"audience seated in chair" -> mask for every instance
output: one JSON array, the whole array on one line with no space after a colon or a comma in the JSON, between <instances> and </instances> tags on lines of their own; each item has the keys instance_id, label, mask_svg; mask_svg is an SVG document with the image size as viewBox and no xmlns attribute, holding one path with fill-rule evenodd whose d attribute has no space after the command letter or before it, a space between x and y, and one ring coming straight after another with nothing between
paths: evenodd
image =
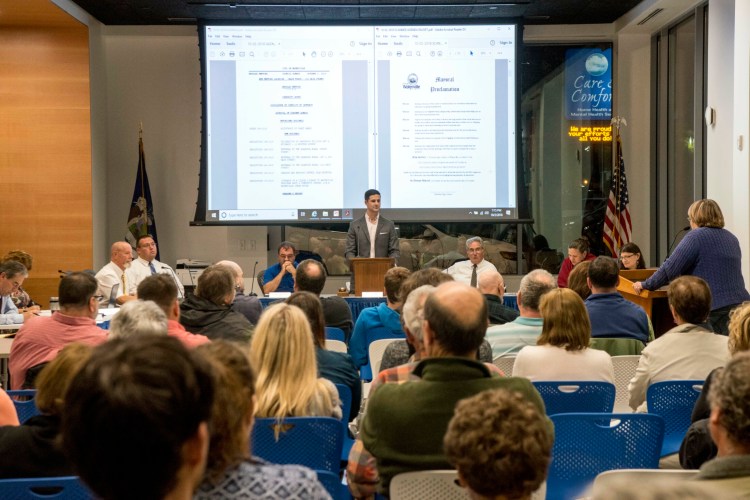
<instances>
[{"instance_id":1,"label":"audience seated in chair","mask_svg":"<svg viewBox=\"0 0 750 500\"><path fill-rule=\"evenodd\" d=\"M680 465L686 469L697 469L706 461L716 456L718 450L709 433L709 420L711 409L708 400L708 396L715 373L722 368L716 368L707 377L698 400L695 405L691 417L692 424L687 433L680 449ZM730 355L734 356L738 353L750 350L750 302L745 302L730 313L728 344Z\"/></svg>"},{"instance_id":2,"label":"audience seated in chair","mask_svg":"<svg viewBox=\"0 0 750 500\"><path fill-rule=\"evenodd\" d=\"M707 462L702 466L696 479L717 492L723 494L725 498L746 496L750 490L750 353L742 352L734 356L723 370L719 370L716 374L708 396L711 409L709 420L709 430L718 450L717 457Z\"/></svg>"},{"instance_id":3,"label":"audience seated in chair","mask_svg":"<svg viewBox=\"0 0 750 500\"><path fill-rule=\"evenodd\" d=\"M590 336L590 324L583 301L575 292L566 288L558 288L548 292L542 296L539 309L544 320L541 334L535 346L527 346L520 350L516 357L513 369L513 376L526 377L533 381L601 381L614 383L614 371L611 358L606 352L589 348Z\"/></svg>"},{"instance_id":4,"label":"audience seated in chair","mask_svg":"<svg viewBox=\"0 0 750 500\"><path fill-rule=\"evenodd\" d=\"M167 317L164 312L158 305L151 301L136 300L138 301L131 301L123 305L111 321L108 336L110 339L117 338L128 338L149 335L153 335L166 336L168 325Z\"/></svg>"},{"instance_id":5,"label":"audience seated in chair","mask_svg":"<svg viewBox=\"0 0 750 500\"><path fill-rule=\"evenodd\" d=\"M223 260L216 263L216 265L225 266L230 268L234 274L235 278L235 297L232 305L232 309L244 315L252 325L257 324L263 308L258 297L253 294L249 295L244 295L245 287L244 274L242 268L235 262L227 260Z\"/></svg>"},{"instance_id":6,"label":"audience seated in chair","mask_svg":"<svg viewBox=\"0 0 750 500\"><path fill-rule=\"evenodd\" d=\"M456 468L460 484L468 489L473 499L527 499L544 483L551 457L553 438L549 421L539 409L520 394L503 389L498 389L483 392L458 402L444 438L444 448L448 462Z\"/></svg>"},{"instance_id":7,"label":"audience seated in chair","mask_svg":"<svg viewBox=\"0 0 750 500\"><path fill-rule=\"evenodd\" d=\"M166 314L167 324L166 334L179 339L188 349L211 341L206 336L188 332L179 322L180 316L180 304L178 298L178 290L173 280L169 275L161 274L156 274L144 279L139 285L137 289L139 300L153 302ZM112 323L122 314L122 310L112 319Z\"/></svg>"},{"instance_id":8,"label":"audience seated in chair","mask_svg":"<svg viewBox=\"0 0 750 500\"><path fill-rule=\"evenodd\" d=\"M338 296L320 297L326 281L327 275L325 268L319 261L308 259L299 263L295 281L294 290L309 292L319 297L323 310L325 321L325 326L339 328L344 332L346 342L351 336L352 330L354 325L351 310L346 300Z\"/></svg>"},{"instance_id":9,"label":"audience seated in chair","mask_svg":"<svg viewBox=\"0 0 750 500\"><path fill-rule=\"evenodd\" d=\"M382 333L381 338L388 338L386 335L392 338L405 338L400 319L400 310L402 302L399 291L402 285L410 275L410 270L400 267L393 267L386 272L384 278L384 292L386 296L386 302L376 307L367 308L361 311L354 328L349 344L349 350L356 367L360 368L368 363L368 337L375 329Z\"/></svg>"},{"instance_id":10,"label":"audience seated in chair","mask_svg":"<svg viewBox=\"0 0 750 500\"><path fill-rule=\"evenodd\" d=\"M73 379L66 394L62 414L62 445L76 472L96 496L104 500L122 500L139 498L187 500L191 498L204 473L209 440L208 426L214 395L214 385L209 364L172 337L157 335L145 335L126 339L114 339L94 349L90 358Z\"/></svg>"},{"instance_id":11,"label":"audience seated in chair","mask_svg":"<svg viewBox=\"0 0 750 500\"><path fill-rule=\"evenodd\" d=\"M18 331L11 347L9 358L9 367L12 389L22 389L28 368L53 360L63 347L73 342L81 342L91 345L103 344L107 339L107 332L96 325L95 320L98 313L98 300L95 295L98 287L96 279L90 274L83 272L74 272L66 275L60 279L58 291L60 310L53 315L37 317L25 323Z\"/></svg>"},{"instance_id":12,"label":"audience seated in chair","mask_svg":"<svg viewBox=\"0 0 750 500\"><path fill-rule=\"evenodd\" d=\"M487 301L488 305L488 309L489 321L491 325L501 325L515 320L519 315L518 311L508 307L503 304L503 298L505 290L505 285L502 275L496 271L489 270L479 275L478 280L478 287Z\"/></svg>"},{"instance_id":13,"label":"audience seated in chair","mask_svg":"<svg viewBox=\"0 0 750 500\"><path fill-rule=\"evenodd\" d=\"M486 302L478 290L462 283L450 282L440 285L427 299L424 310L423 337L427 357L415 365L406 365L396 368L393 376L380 386L373 386L369 395L367 412L361 425L359 438L352 447L347 468L348 483L354 497L371 496L377 490L387 494L391 478L399 473L421 470L450 468L443 450L442 441L457 401L488 389L503 388L519 392L543 413L544 405L538 393L527 379L499 377L496 367L476 361L476 352L483 339L488 324Z\"/></svg>"},{"instance_id":14,"label":"audience seated in chair","mask_svg":"<svg viewBox=\"0 0 750 500\"><path fill-rule=\"evenodd\" d=\"M569 274L567 287L576 292L584 301L592 294L588 284L588 270L592 261L584 261L577 264Z\"/></svg>"},{"instance_id":15,"label":"audience seated in chair","mask_svg":"<svg viewBox=\"0 0 750 500\"><path fill-rule=\"evenodd\" d=\"M187 297L181 304L180 322L190 332L204 335L210 339L223 339L243 342L249 340L252 334L253 326L244 315L232 309L235 295L235 276L230 267L213 265L205 269L198 278L195 293Z\"/></svg>"},{"instance_id":16,"label":"audience seated in chair","mask_svg":"<svg viewBox=\"0 0 750 500\"><path fill-rule=\"evenodd\" d=\"M65 456L59 442L60 421L64 411L63 404L65 393L72 379L89 358L92 350L91 346L80 343L73 343L65 347L52 362L47 365L39 376L36 397L36 404L41 414L31 417L22 425L7 425L0 427L0 478L48 477L74 475L73 468Z\"/></svg>"},{"instance_id":17,"label":"audience seated in chair","mask_svg":"<svg viewBox=\"0 0 750 500\"><path fill-rule=\"evenodd\" d=\"M193 498L197 500L220 498L287 498L291 499L328 498L326 491L319 482L314 471L298 465L274 465L250 456L250 437L254 419L255 401L255 376L247 356L237 345L226 341L218 340L210 344L199 347L197 352L208 360L211 366L216 387L211 415L210 444L208 452L206 473Z\"/></svg>"},{"instance_id":18,"label":"audience seated in chair","mask_svg":"<svg viewBox=\"0 0 750 500\"><path fill-rule=\"evenodd\" d=\"M729 357L726 336L716 334L705 326L712 302L710 290L706 282L700 278L692 276L681 276L671 282L667 290L669 306L677 326L650 343L643 349L636 373L629 385L630 407L638 411L646 411L646 393L649 385L656 382L671 380L704 380L713 369L725 364Z\"/></svg>"},{"instance_id":19,"label":"audience seated in chair","mask_svg":"<svg viewBox=\"0 0 750 500\"><path fill-rule=\"evenodd\" d=\"M294 293L284 301L288 304L297 306L305 313L310 325L315 346L316 360L319 376L330 381L335 384L342 384L350 389L352 396L351 414L343 416L349 421L353 420L358 414L361 402L362 390L361 380L349 354L325 350L325 334L323 309L319 298L312 293L300 291ZM298 281L302 274L302 270L306 260L298 268Z\"/></svg>"},{"instance_id":20,"label":"audience seated in chair","mask_svg":"<svg viewBox=\"0 0 750 500\"><path fill-rule=\"evenodd\" d=\"M268 307L261 316L252 340L250 351L252 364L257 374L257 405L256 416L262 418L271 417L281 419L286 417L319 416L342 418L342 412L337 390L332 382L318 376L313 337L309 323L302 310L295 306L284 303L278 303Z\"/></svg>"},{"instance_id":21,"label":"audience seated in chair","mask_svg":"<svg viewBox=\"0 0 750 500\"><path fill-rule=\"evenodd\" d=\"M536 269L522 277L517 297L517 302L520 314L516 319L503 325L490 326L486 333L486 339L491 345L493 358L509 354L516 354L524 347L528 345L536 345L537 339L541 335L543 322L539 309L539 304L542 296L549 291L555 289L557 285L555 278L548 272L542 269Z\"/></svg>"},{"instance_id":22,"label":"audience seated in chair","mask_svg":"<svg viewBox=\"0 0 750 500\"><path fill-rule=\"evenodd\" d=\"M4 389L0 389L0 426L19 426L19 418L13 402Z\"/></svg>"}]
</instances>

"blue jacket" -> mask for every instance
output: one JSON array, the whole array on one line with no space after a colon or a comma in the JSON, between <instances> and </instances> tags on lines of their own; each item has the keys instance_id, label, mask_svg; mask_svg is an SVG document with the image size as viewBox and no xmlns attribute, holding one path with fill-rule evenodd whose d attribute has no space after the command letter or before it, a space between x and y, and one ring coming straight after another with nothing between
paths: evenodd
<instances>
[{"instance_id":1,"label":"blue jacket","mask_svg":"<svg viewBox=\"0 0 750 500\"><path fill-rule=\"evenodd\" d=\"M395 338L404 339L405 335L401 327L400 318L399 313L389 308L386 303L381 303L379 306L367 308L362 310L355 325L349 345L349 352L356 367L359 368L369 363L368 354L368 350L371 339L374 340L373 334L378 335L378 338Z\"/></svg>"},{"instance_id":2,"label":"blue jacket","mask_svg":"<svg viewBox=\"0 0 750 500\"><path fill-rule=\"evenodd\" d=\"M626 300L618 292L610 293L592 294L585 301L591 323L592 337L634 338L646 343L649 337L649 323L647 313L639 306Z\"/></svg>"}]
</instances>

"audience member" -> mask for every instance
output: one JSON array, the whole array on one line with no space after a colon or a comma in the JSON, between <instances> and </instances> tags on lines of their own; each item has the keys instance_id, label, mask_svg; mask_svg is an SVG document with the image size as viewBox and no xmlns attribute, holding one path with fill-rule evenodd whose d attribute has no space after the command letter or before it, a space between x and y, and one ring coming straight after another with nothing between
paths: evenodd
<instances>
[{"instance_id":1,"label":"audience member","mask_svg":"<svg viewBox=\"0 0 750 500\"><path fill-rule=\"evenodd\" d=\"M387 494L391 478L399 473L419 470L451 468L443 451L443 437L458 401L488 389L503 388L520 392L544 414L544 405L539 395L527 379L498 377L486 365L476 361L476 352L483 339L488 324L486 303L479 291L462 283L451 282L440 285L427 299L424 310L423 336L427 356L410 371L403 371L407 377L388 381L370 392L367 412L362 423L359 436L351 451L347 468L348 484L355 497L371 496L376 490Z\"/></svg>"},{"instance_id":2,"label":"audience member","mask_svg":"<svg viewBox=\"0 0 750 500\"><path fill-rule=\"evenodd\" d=\"M589 267L587 282L592 294L586 299L585 304L591 323L591 337L628 338L633 338L641 341L645 344L654 335L649 318L643 308L625 299L616 289L619 282L619 272L617 263L614 259L604 256L594 258Z\"/></svg>"},{"instance_id":3,"label":"audience member","mask_svg":"<svg viewBox=\"0 0 750 500\"><path fill-rule=\"evenodd\" d=\"M382 303L376 307L365 308L360 312L349 343L349 352L356 367L359 368L369 363L369 341L374 337L404 339L405 335L402 329L399 312L402 304L399 292L402 284L410 276L410 271L401 267L396 267L388 269L384 276L384 293L386 297L386 303Z\"/></svg>"},{"instance_id":4,"label":"audience member","mask_svg":"<svg viewBox=\"0 0 750 500\"><path fill-rule=\"evenodd\" d=\"M110 339L120 337L126 338L135 336L148 335L167 335L168 324L166 315L162 309L152 301L136 300L124 304L110 322L110 326L108 336Z\"/></svg>"},{"instance_id":5,"label":"audience member","mask_svg":"<svg viewBox=\"0 0 750 500\"><path fill-rule=\"evenodd\" d=\"M214 396L214 385L209 364L205 360L189 351L176 339L166 336L148 335L126 339L114 339L94 349L90 359L73 378L66 393L62 416L62 445L75 471L97 496L103 500L158 499L190 499L204 472L209 441L208 424Z\"/></svg>"},{"instance_id":6,"label":"audience member","mask_svg":"<svg viewBox=\"0 0 750 500\"><path fill-rule=\"evenodd\" d=\"M584 237L572 241L568 246L568 255L563 261L558 276L558 287L564 288L568 286L568 282L569 274L575 266L584 261L592 260L596 257L589 252L589 245L588 240Z\"/></svg>"},{"instance_id":7,"label":"audience member","mask_svg":"<svg viewBox=\"0 0 750 500\"><path fill-rule=\"evenodd\" d=\"M295 256L296 248L290 241L283 241L278 247L277 251L278 257L278 263L271 266L265 271L263 278L263 291L266 295L272 292L293 292L296 275L296 269Z\"/></svg>"},{"instance_id":8,"label":"audience member","mask_svg":"<svg viewBox=\"0 0 750 500\"><path fill-rule=\"evenodd\" d=\"M214 402L211 410L210 443L208 451L206 475L194 495L194 500L225 498L280 498L301 500L306 499L325 499L330 498L312 470L298 465L273 465L251 456L250 436L254 418L255 404L255 376L247 356L236 344L219 340L196 350L211 364L215 386Z\"/></svg>"},{"instance_id":9,"label":"audience member","mask_svg":"<svg viewBox=\"0 0 750 500\"><path fill-rule=\"evenodd\" d=\"M686 469L697 469L706 461L716 456L717 448L710 436L708 423L711 411L708 399L708 395L715 373L722 368L716 368L707 377L699 397L693 409L691 419L692 423L683 440L679 454L681 466ZM731 356L750 350L750 302L746 302L733 310L730 316L728 342L728 348Z\"/></svg>"},{"instance_id":10,"label":"audience member","mask_svg":"<svg viewBox=\"0 0 750 500\"><path fill-rule=\"evenodd\" d=\"M0 388L0 426L19 426L19 420L15 406L10 397L4 389Z\"/></svg>"},{"instance_id":11,"label":"audience member","mask_svg":"<svg viewBox=\"0 0 750 500\"><path fill-rule=\"evenodd\" d=\"M250 339L254 327L244 315L231 308L235 295L235 280L233 272L228 267L213 265L205 269L198 278L194 294L187 297L180 306L180 323L190 332L204 335L211 340L221 338L234 341L246 341Z\"/></svg>"},{"instance_id":12,"label":"audience member","mask_svg":"<svg viewBox=\"0 0 750 500\"><path fill-rule=\"evenodd\" d=\"M487 302L488 308L489 321L491 325L501 325L513 321L519 316L519 312L504 305L503 298L506 289L502 275L495 271L490 270L479 275L479 290L484 296Z\"/></svg>"},{"instance_id":13,"label":"audience member","mask_svg":"<svg viewBox=\"0 0 750 500\"><path fill-rule=\"evenodd\" d=\"M604 351L589 348L591 327L583 301L574 291L564 288L558 288L548 292L541 298L539 310L543 319L542 332L535 346L526 346L518 352L513 369L513 376L526 377L533 381L602 381L614 383L614 370L610 355Z\"/></svg>"},{"instance_id":14,"label":"audience member","mask_svg":"<svg viewBox=\"0 0 750 500\"><path fill-rule=\"evenodd\" d=\"M9 366L12 389L23 389L27 371L37 365L53 360L65 345L75 342L80 342L90 345L97 345L107 340L107 332L96 326L95 319L98 313L98 300L95 294L99 284L93 276L84 272L73 272L61 278L58 291L60 310L51 316L37 317L23 325L16 335L10 350ZM28 386L33 387L32 381L28 380Z\"/></svg>"},{"instance_id":15,"label":"audience member","mask_svg":"<svg viewBox=\"0 0 750 500\"><path fill-rule=\"evenodd\" d=\"M711 435L718 449L717 457L705 463L701 468L697 479L714 491L722 494L726 498L746 498L750 489L750 352L739 353L721 370L716 374L709 395L711 410L709 425Z\"/></svg>"},{"instance_id":16,"label":"audience member","mask_svg":"<svg viewBox=\"0 0 750 500\"><path fill-rule=\"evenodd\" d=\"M30 308L37 306L34 310L39 310L38 306L31 298L25 290L20 285L15 292L11 296L12 299L17 308L21 312L25 312ZM32 269L33 261L32 256L27 252L20 250L14 250L9 252L0 259L0 262L11 261L15 261L21 263L26 269L28 274Z\"/></svg>"},{"instance_id":17,"label":"audience member","mask_svg":"<svg viewBox=\"0 0 750 500\"><path fill-rule=\"evenodd\" d=\"M667 290L669 306L676 326L646 346L642 352L635 375L629 384L630 407L639 411L646 411L645 399L648 386L656 382L668 380L704 380L713 369L723 365L728 360L727 337L715 334L704 326L710 311L712 300L708 284L703 280L694 276L682 276L672 281Z\"/></svg>"},{"instance_id":18,"label":"audience member","mask_svg":"<svg viewBox=\"0 0 750 500\"><path fill-rule=\"evenodd\" d=\"M12 260L0 262L0 324L20 324L38 314L39 306L31 306L23 311L19 311L12 298L15 293L20 289L23 282L28 275L28 272L24 265L19 262Z\"/></svg>"},{"instance_id":19,"label":"audience member","mask_svg":"<svg viewBox=\"0 0 750 500\"><path fill-rule=\"evenodd\" d=\"M299 291L294 293L284 301L288 304L297 306L305 313L311 328L315 349L317 367L319 376L330 381L335 384L340 384L349 387L352 395L352 402L350 414L345 417L350 421L358 415L361 402L362 385L358 372L349 354L327 350L325 344L325 324L322 306L318 297L310 292ZM298 278L302 275L301 270L304 262L298 267Z\"/></svg>"},{"instance_id":20,"label":"audience member","mask_svg":"<svg viewBox=\"0 0 750 500\"><path fill-rule=\"evenodd\" d=\"M72 467L64 455L59 443L60 423L66 391L71 381L80 368L85 364L91 355L92 347L81 343L73 343L64 347L56 358L42 369L37 379L37 390L35 401L40 414L29 418L23 425L9 426L0 426L0 478L7 479L12 478L69 476L74 474Z\"/></svg>"},{"instance_id":21,"label":"audience member","mask_svg":"<svg viewBox=\"0 0 750 500\"><path fill-rule=\"evenodd\" d=\"M574 291L585 301L591 294L591 290L588 285L588 271L592 261L583 261L573 268L569 275L567 288L568 288Z\"/></svg>"},{"instance_id":22,"label":"audience member","mask_svg":"<svg viewBox=\"0 0 750 500\"><path fill-rule=\"evenodd\" d=\"M294 290L310 292L319 297L322 305L325 321L325 326L339 328L344 331L346 342L350 339L353 327L353 320L351 310L348 304L343 298L336 296L324 297L320 297L326 281L327 275L325 268L320 262L310 259L306 259L298 264Z\"/></svg>"},{"instance_id":23,"label":"audience member","mask_svg":"<svg viewBox=\"0 0 750 500\"><path fill-rule=\"evenodd\" d=\"M646 265L640 249L635 243L630 242L623 245L620 250L619 259L619 269L622 270L646 269Z\"/></svg>"},{"instance_id":24,"label":"audience member","mask_svg":"<svg viewBox=\"0 0 750 500\"><path fill-rule=\"evenodd\" d=\"M251 343L251 362L257 373L257 417L274 417L280 419L287 417L306 416L332 416L336 418L343 418L337 390L332 382L318 376L312 332L305 314L297 307L283 303L278 303L268 307L261 316Z\"/></svg>"},{"instance_id":25,"label":"audience member","mask_svg":"<svg viewBox=\"0 0 750 500\"><path fill-rule=\"evenodd\" d=\"M447 460L457 471L459 483L469 489L472 498L491 499L530 499L532 494L545 482L551 457L553 436L544 413L521 394L503 389L485 391L458 402L444 438L444 447Z\"/></svg>"},{"instance_id":26,"label":"audience member","mask_svg":"<svg viewBox=\"0 0 750 500\"><path fill-rule=\"evenodd\" d=\"M126 276L128 287L128 294L135 295L138 287L142 280L151 275L161 273L166 274L174 280L178 290L178 294L180 298L185 298L184 288L177 278L173 269L165 263L156 260L158 250L155 241L151 235L142 235L137 239L136 248L137 258L130 263Z\"/></svg>"},{"instance_id":27,"label":"audience member","mask_svg":"<svg viewBox=\"0 0 750 500\"><path fill-rule=\"evenodd\" d=\"M540 234L533 237L532 243L535 253L534 252L533 263L536 268L540 268L545 270L552 274L558 273L559 271L562 259L562 253L550 248L546 237Z\"/></svg>"},{"instance_id":28,"label":"audience member","mask_svg":"<svg viewBox=\"0 0 750 500\"><path fill-rule=\"evenodd\" d=\"M177 294L177 288L173 280L166 275L157 274L146 278L139 285L137 291L138 297L143 301L150 301L157 305L165 314L167 319L167 334L180 340L186 347L191 348L206 343L211 342L209 338L203 335L190 333L184 328L180 322L180 305ZM116 317L122 312L121 310Z\"/></svg>"},{"instance_id":29,"label":"audience member","mask_svg":"<svg viewBox=\"0 0 750 500\"><path fill-rule=\"evenodd\" d=\"M497 271L495 266L484 258L485 254L484 243L481 237L478 236L467 239L465 245L467 250L468 260L459 261L447 268L444 272L452 276L457 281L466 283L473 287L478 287L478 276L487 271Z\"/></svg>"},{"instance_id":30,"label":"audience member","mask_svg":"<svg viewBox=\"0 0 750 500\"><path fill-rule=\"evenodd\" d=\"M254 295L244 295L245 288L244 275L242 268L235 262L227 260L223 260L216 263L216 265L229 267L235 276L235 297L232 305L232 309L244 315L252 325L256 325L262 312L262 305L258 297Z\"/></svg>"},{"instance_id":31,"label":"audience member","mask_svg":"<svg viewBox=\"0 0 750 500\"><path fill-rule=\"evenodd\" d=\"M530 272L522 278L517 296L517 302L520 312L520 316L511 322L503 325L490 326L486 333L486 338L492 347L493 358L509 354L516 354L525 346L535 345L542 332L543 319L539 310L539 304L542 296L549 291L555 289L557 285L554 277L548 272L542 269L538 269Z\"/></svg>"},{"instance_id":32,"label":"audience member","mask_svg":"<svg viewBox=\"0 0 750 500\"><path fill-rule=\"evenodd\" d=\"M128 274L128 270L133 259L132 253L132 249L129 243L125 241L119 241L112 244L110 262L99 270L95 276L98 282L98 295L102 296L101 303L103 307L109 306L113 287L117 286L115 294L116 300L116 304L121 305L125 302L136 298L134 294L132 296L129 291Z\"/></svg>"}]
</instances>

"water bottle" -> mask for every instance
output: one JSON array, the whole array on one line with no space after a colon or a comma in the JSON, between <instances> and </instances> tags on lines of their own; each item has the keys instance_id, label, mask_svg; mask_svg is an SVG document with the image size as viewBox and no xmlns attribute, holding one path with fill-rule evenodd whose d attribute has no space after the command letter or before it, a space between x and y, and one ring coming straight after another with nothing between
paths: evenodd
<instances>
[{"instance_id":1,"label":"water bottle","mask_svg":"<svg viewBox=\"0 0 750 500\"><path fill-rule=\"evenodd\" d=\"M50 309L51 313L53 313L60 310L59 302L59 298L57 297L50 297Z\"/></svg>"}]
</instances>

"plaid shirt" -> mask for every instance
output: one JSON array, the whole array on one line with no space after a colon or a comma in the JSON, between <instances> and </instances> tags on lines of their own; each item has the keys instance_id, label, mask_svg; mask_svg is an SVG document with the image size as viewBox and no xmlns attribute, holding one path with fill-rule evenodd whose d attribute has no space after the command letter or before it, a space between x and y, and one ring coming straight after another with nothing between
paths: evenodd
<instances>
[{"instance_id":1,"label":"plaid shirt","mask_svg":"<svg viewBox=\"0 0 750 500\"><path fill-rule=\"evenodd\" d=\"M351 493L355 498L374 498L379 482L379 475L375 457L365 449L362 441L358 438L351 448L346 469L348 486ZM419 362L415 362L402 365L380 372L377 377L373 379L368 398L370 397L379 386L385 384L400 384L410 381L419 381L420 377L412 373ZM501 369L490 363L485 363L490 372L499 376L505 376Z\"/></svg>"}]
</instances>

